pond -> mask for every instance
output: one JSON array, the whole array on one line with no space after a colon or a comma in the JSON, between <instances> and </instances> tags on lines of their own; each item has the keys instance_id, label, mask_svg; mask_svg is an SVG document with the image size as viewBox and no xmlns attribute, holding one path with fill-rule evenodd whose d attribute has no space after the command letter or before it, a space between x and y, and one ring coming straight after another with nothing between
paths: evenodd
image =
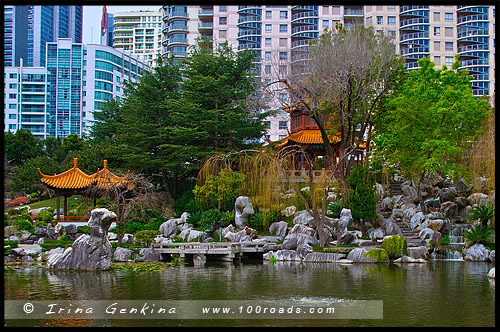
<instances>
[{"instance_id":1,"label":"pond","mask_svg":"<svg viewBox=\"0 0 500 332\"><path fill-rule=\"evenodd\" d=\"M175 326L330 326L335 327L420 326L467 326L476 327L495 326L495 281L487 278L487 273L495 265L483 262L432 260L426 263L414 264L344 264L253 261L249 260L235 263L209 262L204 266L183 265L152 272L110 271L97 272L49 271L40 267L7 269L4 276L5 302L12 300L32 301L51 300L76 302L86 300L110 302L122 300L177 302L201 301L218 305L222 303L245 305L245 309L255 312L268 305L287 308L305 303L312 303L318 307L344 301L374 301L382 306L382 317L373 319L337 319L333 316L317 319L310 316L293 317L276 314L261 320L259 315L249 315L247 319L185 319L28 319L5 319L5 326L144 326L148 327Z\"/></svg>"}]
</instances>

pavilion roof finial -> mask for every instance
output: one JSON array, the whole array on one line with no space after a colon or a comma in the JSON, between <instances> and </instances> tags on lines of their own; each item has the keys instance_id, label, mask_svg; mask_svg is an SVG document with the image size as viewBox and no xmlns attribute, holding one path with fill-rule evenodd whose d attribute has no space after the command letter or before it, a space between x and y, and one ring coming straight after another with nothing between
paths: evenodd
<instances>
[{"instance_id":1,"label":"pavilion roof finial","mask_svg":"<svg viewBox=\"0 0 500 332\"><path fill-rule=\"evenodd\" d=\"M78 166L78 158L74 158L74 168L77 168Z\"/></svg>"}]
</instances>

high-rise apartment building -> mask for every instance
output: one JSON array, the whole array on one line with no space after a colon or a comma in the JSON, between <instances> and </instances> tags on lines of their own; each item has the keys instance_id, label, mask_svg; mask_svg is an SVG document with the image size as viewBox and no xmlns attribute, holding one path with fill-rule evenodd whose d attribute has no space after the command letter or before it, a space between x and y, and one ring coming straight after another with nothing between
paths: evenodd
<instances>
[{"instance_id":1,"label":"high-rise apartment building","mask_svg":"<svg viewBox=\"0 0 500 332\"><path fill-rule=\"evenodd\" d=\"M394 41L394 51L405 57L407 70L418 69L417 60L423 57L430 57L437 67L444 65L451 66L457 53L460 57L461 65L460 70L468 69L473 78L472 83L474 95L492 95L495 89L494 70L495 7L491 6L420 5L416 6L373 5L367 6L353 5L320 6L312 5L298 6L256 5L243 5L239 6L217 5L187 6L176 5L162 7L163 25L162 56L185 57L197 37L204 36L218 43L227 41L236 51L247 50L256 55L254 71L259 79L265 83L273 74L290 72L297 73L307 71L307 59L309 55L309 42L317 37L326 29L333 29L338 22L347 28L357 24L372 26L378 31L392 37ZM268 119L268 138L275 141L288 134L287 115L283 111L279 111L277 116ZM281 104L287 101L286 91L282 90L270 103L270 108L282 108Z\"/></svg>"},{"instance_id":2,"label":"high-rise apartment building","mask_svg":"<svg viewBox=\"0 0 500 332\"><path fill-rule=\"evenodd\" d=\"M28 55L28 6L4 6L4 66L19 66L22 58L26 61Z\"/></svg>"},{"instance_id":3,"label":"high-rise apartment building","mask_svg":"<svg viewBox=\"0 0 500 332\"><path fill-rule=\"evenodd\" d=\"M161 53L161 40L162 36L161 29L161 11L134 11L132 12L123 12L114 14L113 47L127 51L134 55L138 56L142 60L147 62L151 65L155 65L157 58Z\"/></svg>"},{"instance_id":4,"label":"high-rise apartment building","mask_svg":"<svg viewBox=\"0 0 500 332\"><path fill-rule=\"evenodd\" d=\"M134 56L127 52L103 45L75 43L70 38L61 38L54 42L47 43L46 60L46 67L5 67L5 100L4 107L5 131L15 131L19 129L29 130L37 137L65 137L72 134L83 135L87 133L94 120L92 112L102 109L105 102L123 95L122 84L126 81L138 81L145 71L149 71L150 67Z\"/></svg>"},{"instance_id":5,"label":"high-rise apartment building","mask_svg":"<svg viewBox=\"0 0 500 332\"><path fill-rule=\"evenodd\" d=\"M28 23L27 27L28 39L28 52L27 65L36 67L41 66L45 66L46 43L55 41L59 38L70 38L74 43L82 43L83 10L82 6L28 6Z\"/></svg>"}]
</instances>

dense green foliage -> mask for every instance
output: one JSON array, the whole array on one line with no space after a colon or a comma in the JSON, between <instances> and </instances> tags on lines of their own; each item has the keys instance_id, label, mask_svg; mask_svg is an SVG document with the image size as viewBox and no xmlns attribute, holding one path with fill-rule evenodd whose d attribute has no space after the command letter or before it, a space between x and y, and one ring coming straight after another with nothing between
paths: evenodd
<instances>
[{"instance_id":1,"label":"dense green foliage","mask_svg":"<svg viewBox=\"0 0 500 332\"><path fill-rule=\"evenodd\" d=\"M481 205L476 205L472 207L469 215L468 218L475 221L478 219L483 227L488 226L488 224L491 220L493 227L494 225L495 206L492 204L479 204Z\"/></svg>"},{"instance_id":2,"label":"dense green foliage","mask_svg":"<svg viewBox=\"0 0 500 332\"><path fill-rule=\"evenodd\" d=\"M193 191L195 198L202 204L203 208L215 208L225 210L230 210L234 209L234 200L242 194L242 189L245 179L245 175L234 171L230 168L222 169L217 175L209 175L202 186L196 185Z\"/></svg>"},{"instance_id":3,"label":"dense green foliage","mask_svg":"<svg viewBox=\"0 0 500 332\"><path fill-rule=\"evenodd\" d=\"M368 167L361 164L356 167L351 173L348 180L349 186L349 190L348 205L351 210L352 214L354 220L359 221L362 219L365 222L374 221L377 217L376 209L377 197L375 186L375 180Z\"/></svg>"},{"instance_id":4,"label":"dense green foliage","mask_svg":"<svg viewBox=\"0 0 500 332\"><path fill-rule=\"evenodd\" d=\"M494 249L494 244L491 242L492 240L493 231L488 226L484 226L480 224L465 231L463 235L466 240L469 244L469 246L475 244L482 244L488 248Z\"/></svg>"},{"instance_id":5,"label":"dense green foliage","mask_svg":"<svg viewBox=\"0 0 500 332\"><path fill-rule=\"evenodd\" d=\"M407 242L405 238L399 235L392 235L394 236L385 237L382 242L381 247L381 248L386 249L385 250L389 256L406 255L407 255Z\"/></svg>"},{"instance_id":6,"label":"dense green foliage","mask_svg":"<svg viewBox=\"0 0 500 332\"><path fill-rule=\"evenodd\" d=\"M423 58L418 61L420 69L411 71L396 89L385 104L385 109L377 130L375 149L379 155L389 162L396 165L409 176L422 176L435 172L440 172L450 177L466 176L469 170L462 161L464 152L469 148L478 134L479 127L491 108L486 99L475 97L472 93L470 79L465 71L454 71L458 66L457 60L450 70L445 66L441 69L435 69L435 65L427 58Z\"/></svg>"}]
</instances>

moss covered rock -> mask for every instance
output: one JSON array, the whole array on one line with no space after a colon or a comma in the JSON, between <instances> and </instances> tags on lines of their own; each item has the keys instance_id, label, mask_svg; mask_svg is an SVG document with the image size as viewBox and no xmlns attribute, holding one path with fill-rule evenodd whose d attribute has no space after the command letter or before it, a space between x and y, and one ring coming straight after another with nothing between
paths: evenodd
<instances>
[{"instance_id":1,"label":"moss covered rock","mask_svg":"<svg viewBox=\"0 0 500 332\"><path fill-rule=\"evenodd\" d=\"M389 256L387 252L382 248L375 248L377 249L372 249L365 253L363 253L363 257L364 256L377 260L378 263L387 262L389 261Z\"/></svg>"}]
</instances>

